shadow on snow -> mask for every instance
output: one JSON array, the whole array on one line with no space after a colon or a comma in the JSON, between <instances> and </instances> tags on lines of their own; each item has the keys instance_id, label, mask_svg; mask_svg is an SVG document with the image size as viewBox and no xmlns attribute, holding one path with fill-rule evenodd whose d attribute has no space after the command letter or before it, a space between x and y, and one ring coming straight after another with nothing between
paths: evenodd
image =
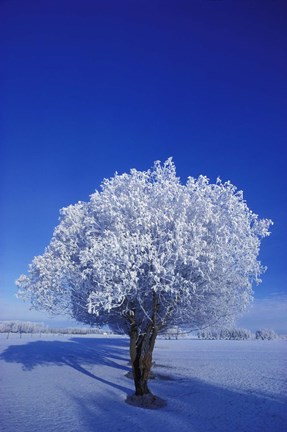
<instances>
[{"instance_id":1,"label":"shadow on snow","mask_svg":"<svg viewBox=\"0 0 287 432\"><path fill-rule=\"evenodd\" d=\"M66 341L38 341L30 342L24 345L11 345L0 355L0 359L8 362L22 364L23 370L30 371L37 366L46 366L50 365L63 366L68 366L83 374L103 383L130 394L130 389L118 385L101 377L97 376L88 370L84 366L95 365L102 365L125 371L130 371L128 367L120 364L119 361L128 363L127 353L127 349L129 345L127 339L107 338L102 339L73 337Z\"/></svg>"},{"instance_id":2,"label":"shadow on snow","mask_svg":"<svg viewBox=\"0 0 287 432\"><path fill-rule=\"evenodd\" d=\"M151 432L161 430L172 432L180 429L183 432L191 431L202 432L228 432L232 431L249 432L275 432L283 431L287 424L286 411L286 400L273 398L269 395L249 392L248 388L244 391L228 389L208 383L192 377L188 377L170 381L153 381L153 391L159 396L167 400L167 407L157 411L143 411L138 408L131 408L115 400L112 404L112 412L117 420L111 423L110 412L106 405L105 398L95 400L88 394L80 398L69 393L69 389L66 389L66 394L78 408L85 432L91 432L97 429L109 427L109 431L136 429ZM112 338L101 339L91 338L79 338L75 337L65 341L36 341L21 345L10 346L0 355L0 359L8 362L22 364L23 370L29 371L40 365L46 366L51 365L68 366L89 377L128 394L131 390L96 375L85 369L91 365L102 365L128 372L128 367L121 363L128 363L128 340ZM136 415L131 416L131 409Z\"/></svg>"},{"instance_id":3,"label":"shadow on snow","mask_svg":"<svg viewBox=\"0 0 287 432\"><path fill-rule=\"evenodd\" d=\"M287 420L286 409L286 401L269 397L258 393L240 392L207 383L195 378L188 378L170 382L164 381L153 383L153 389L155 393L167 401L167 406L161 410L141 410L141 408L135 408L131 411L121 404L116 402L111 406L112 416L117 419L116 424L109 424L109 417L104 400L96 404L91 396L80 398L74 395L70 395L82 418L85 431L90 432L97 430L103 430L108 427L109 431L139 430L145 432L156 432L160 431L171 432L181 431L182 432L283 432L286 428Z\"/></svg>"}]
</instances>

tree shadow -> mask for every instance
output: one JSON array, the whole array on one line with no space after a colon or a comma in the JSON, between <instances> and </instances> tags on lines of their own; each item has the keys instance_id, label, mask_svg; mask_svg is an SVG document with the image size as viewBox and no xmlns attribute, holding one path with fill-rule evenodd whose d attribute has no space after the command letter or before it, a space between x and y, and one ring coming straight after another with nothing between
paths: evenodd
<instances>
[{"instance_id":1,"label":"tree shadow","mask_svg":"<svg viewBox=\"0 0 287 432\"><path fill-rule=\"evenodd\" d=\"M47 366L51 365L62 366L68 366L81 373L91 378L125 392L130 394L130 390L126 387L123 387L96 375L88 370L86 367L98 365L106 366L125 371L130 371L128 367L122 364L128 362L127 352L128 344L127 339L107 338L86 338L74 337L66 341L35 341L22 345L12 345L0 354L0 359L10 363L15 363L22 364L22 369L29 372L38 366Z\"/></svg>"},{"instance_id":2,"label":"tree shadow","mask_svg":"<svg viewBox=\"0 0 287 432\"><path fill-rule=\"evenodd\" d=\"M174 432L178 430L182 432L228 432L232 431L249 432L274 432L286 430L287 421L286 410L286 399L266 394L221 387L198 379L194 377L181 377L176 375L176 371L171 368L169 373L172 380L154 380L152 385L154 393L167 401L167 406L161 410L144 410L124 404L122 395L118 398L108 392L95 394L90 389L82 390L78 394L75 388L65 388L63 392L66 401L63 405L71 406L76 420L80 418L83 431L88 432L106 429L110 432L132 430L140 430L144 432L156 432L161 429L167 432ZM113 338L90 338L75 337L64 341L32 341L25 344L9 346L0 356L5 362L20 364L25 371L30 371L39 366L68 366L90 378L129 395L132 391L125 384L126 377L122 376L122 386L95 374L89 370L89 366L102 365L125 372L130 370L126 365L128 361L128 339ZM39 426L37 417L31 416L31 422L23 425L21 432L28 432ZM46 431L54 430L49 422L49 415L44 414ZM161 372L163 366L155 365L155 372ZM69 431L63 422L63 432ZM49 408L43 407L45 413Z\"/></svg>"},{"instance_id":3,"label":"tree shadow","mask_svg":"<svg viewBox=\"0 0 287 432\"><path fill-rule=\"evenodd\" d=\"M178 383L165 381L158 382L153 385L156 394L166 400L167 406L159 410L145 410L135 407L130 408L127 404L114 403L112 407L113 417L118 420L109 424L109 431L140 430L144 432L157 432L162 430L166 432L175 432L179 430L183 432L193 431L200 432L280 432L286 430L287 418L286 409L286 400L278 398L269 397L265 394L242 392L214 385L195 378L178 379ZM83 421L85 431L90 432L101 430L108 421L110 413L106 411L105 399L95 406L94 400L89 395L79 398L73 394L69 396L77 408ZM129 415L132 408L134 416Z\"/></svg>"}]
</instances>

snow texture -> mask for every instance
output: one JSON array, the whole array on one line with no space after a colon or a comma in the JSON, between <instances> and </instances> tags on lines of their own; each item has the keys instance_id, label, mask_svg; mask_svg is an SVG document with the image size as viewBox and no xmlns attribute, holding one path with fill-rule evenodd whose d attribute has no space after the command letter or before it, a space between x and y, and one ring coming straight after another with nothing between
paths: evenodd
<instances>
[{"instance_id":1,"label":"snow texture","mask_svg":"<svg viewBox=\"0 0 287 432\"><path fill-rule=\"evenodd\" d=\"M106 431L110 432L135 430L143 432L163 431L200 432L230 431L235 432L277 432L287 430L286 389L286 362L287 340L265 341L244 341L158 340L154 354L155 365L153 369L155 379L150 381L152 391L167 402L166 407L158 410L150 410L134 407L125 403L126 396L133 394L133 381L126 376L129 371L128 338L115 336L107 337L70 337L28 336L10 335L8 340L5 335L0 335L1 350L0 357L1 384L0 427L1 432L79 432Z\"/></svg>"}]
</instances>

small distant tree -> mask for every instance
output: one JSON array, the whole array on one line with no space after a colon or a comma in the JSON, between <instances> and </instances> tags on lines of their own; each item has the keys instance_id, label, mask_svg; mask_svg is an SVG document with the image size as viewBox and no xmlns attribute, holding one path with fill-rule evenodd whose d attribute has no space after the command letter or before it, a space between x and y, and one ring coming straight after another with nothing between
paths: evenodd
<instances>
[{"instance_id":1,"label":"small distant tree","mask_svg":"<svg viewBox=\"0 0 287 432\"><path fill-rule=\"evenodd\" d=\"M117 175L102 182L102 190L91 195L89 202L79 202L61 210L61 220L54 232L51 242L43 255L35 257L30 267L28 276L21 276L17 282L20 297L29 299L35 309L43 308L54 313L67 313L79 321L96 325L108 324L114 332L125 333L130 336L130 352L136 395L141 396L149 394L148 379L152 363L152 355L157 335L169 327L180 326L190 330L225 321L244 310L252 297L252 283L260 283L260 275L264 270L257 258L262 238L268 235L270 220L260 220L247 206L242 194L229 181L224 183L219 179L212 185L204 175L196 179L189 177L184 186L177 177L174 163L169 159L163 164L156 162L151 170L142 172L134 169L128 174Z\"/></svg>"},{"instance_id":2,"label":"small distant tree","mask_svg":"<svg viewBox=\"0 0 287 432\"><path fill-rule=\"evenodd\" d=\"M273 330L269 329L260 329L262 330L257 330L255 334L255 338L261 340L270 340L277 339L278 337L278 335Z\"/></svg>"},{"instance_id":3,"label":"small distant tree","mask_svg":"<svg viewBox=\"0 0 287 432\"><path fill-rule=\"evenodd\" d=\"M205 330L198 331L197 335L199 339L210 340L214 340L219 339L219 333L215 330L203 329Z\"/></svg>"},{"instance_id":4,"label":"small distant tree","mask_svg":"<svg viewBox=\"0 0 287 432\"><path fill-rule=\"evenodd\" d=\"M247 340L252 338L252 334L250 330L246 329L238 328L233 328L231 329L222 329L219 333L219 339L234 340Z\"/></svg>"},{"instance_id":5,"label":"small distant tree","mask_svg":"<svg viewBox=\"0 0 287 432\"><path fill-rule=\"evenodd\" d=\"M167 331L166 331L164 335L166 339L175 339L177 340L181 334L180 328L177 326L173 326L175 327L169 327Z\"/></svg>"},{"instance_id":6,"label":"small distant tree","mask_svg":"<svg viewBox=\"0 0 287 432\"><path fill-rule=\"evenodd\" d=\"M252 338L252 334L250 330L238 328L225 328L223 329L206 329L199 331L198 331L197 335L199 339L216 340L245 340L250 339Z\"/></svg>"}]
</instances>

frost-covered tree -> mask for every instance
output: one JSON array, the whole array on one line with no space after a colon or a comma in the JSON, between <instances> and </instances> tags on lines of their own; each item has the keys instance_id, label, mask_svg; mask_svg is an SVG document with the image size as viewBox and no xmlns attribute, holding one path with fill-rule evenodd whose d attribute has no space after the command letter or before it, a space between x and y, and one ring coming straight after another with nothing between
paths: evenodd
<instances>
[{"instance_id":1,"label":"frost-covered tree","mask_svg":"<svg viewBox=\"0 0 287 432\"><path fill-rule=\"evenodd\" d=\"M261 340L270 340L277 339L278 337L278 335L273 330L269 329L263 329L261 330L257 330L255 334L255 338Z\"/></svg>"},{"instance_id":2,"label":"frost-covered tree","mask_svg":"<svg viewBox=\"0 0 287 432\"><path fill-rule=\"evenodd\" d=\"M250 330L246 329L236 328L225 328L227 329L215 330L209 329L200 330L197 334L199 339L216 340L245 340L250 339L252 338L252 334Z\"/></svg>"},{"instance_id":3,"label":"frost-covered tree","mask_svg":"<svg viewBox=\"0 0 287 432\"><path fill-rule=\"evenodd\" d=\"M229 181L224 183L219 178L214 185L204 175L196 179L190 177L184 186L177 177L174 162L170 158L163 164L156 162L151 170L143 172L132 169L129 174L116 175L103 181L101 190L91 195L89 202L79 202L61 210L61 218L50 243L43 255L35 257L30 267L28 276L22 276L18 279L19 295L30 300L34 308L43 308L55 313L67 313L79 321L96 325L108 324L114 332L125 333L130 336L130 353L136 392L139 396L149 394L148 379L152 363L152 354L157 334L170 327L179 326L189 330L224 322L245 309L252 297L252 284L260 282L260 275L264 270L257 258L262 238L268 235L270 220L261 220L248 207L241 193Z\"/></svg>"}]
</instances>

